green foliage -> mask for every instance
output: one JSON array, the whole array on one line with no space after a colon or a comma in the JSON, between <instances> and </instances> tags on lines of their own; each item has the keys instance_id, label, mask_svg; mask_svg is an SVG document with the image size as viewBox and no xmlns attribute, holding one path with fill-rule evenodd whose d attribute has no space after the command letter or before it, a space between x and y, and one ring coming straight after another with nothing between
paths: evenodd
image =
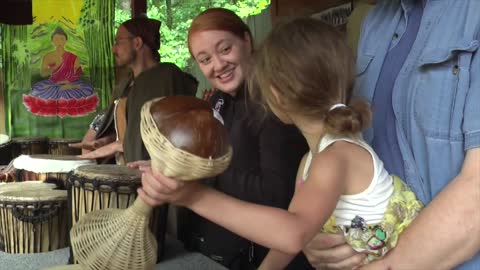
<instances>
[{"instance_id":1,"label":"green foliage","mask_svg":"<svg viewBox=\"0 0 480 270\"><path fill-rule=\"evenodd\" d=\"M260 13L270 4L270 0L179 0L147 0L147 17L159 20L163 23L160 30L161 36L161 46L159 52L163 62L173 62L181 68L189 68L189 62L190 56L186 42L188 29L193 18L206 9L214 7L221 7L229 9L233 11L243 19ZM124 7L125 0L117 0L117 6L115 10L115 27L117 27L124 21L130 19L130 10ZM166 5L169 4L171 8L170 13Z\"/></svg>"},{"instance_id":2,"label":"green foliage","mask_svg":"<svg viewBox=\"0 0 480 270\"><path fill-rule=\"evenodd\" d=\"M27 42L17 39L15 39L13 43L13 54L12 54L14 58L19 65L26 65L29 63L30 57L30 53L27 44Z\"/></svg>"}]
</instances>

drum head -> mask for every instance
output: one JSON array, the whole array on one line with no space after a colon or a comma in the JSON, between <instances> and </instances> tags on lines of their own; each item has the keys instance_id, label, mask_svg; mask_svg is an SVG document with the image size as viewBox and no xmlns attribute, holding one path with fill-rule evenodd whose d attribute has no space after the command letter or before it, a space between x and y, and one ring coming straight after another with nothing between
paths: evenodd
<instances>
[{"instance_id":1,"label":"drum head","mask_svg":"<svg viewBox=\"0 0 480 270\"><path fill-rule=\"evenodd\" d=\"M6 144L10 142L10 137L8 135L4 134L0 134L0 145Z\"/></svg>"},{"instance_id":2,"label":"drum head","mask_svg":"<svg viewBox=\"0 0 480 270\"><path fill-rule=\"evenodd\" d=\"M82 266L78 264L74 264L70 265L65 265L57 266L49 268L44 268L40 270L83 270L86 268L82 268Z\"/></svg>"},{"instance_id":3,"label":"drum head","mask_svg":"<svg viewBox=\"0 0 480 270\"><path fill-rule=\"evenodd\" d=\"M67 138L53 138L49 139L49 142L52 143L74 143L81 142L81 139Z\"/></svg>"},{"instance_id":4,"label":"drum head","mask_svg":"<svg viewBox=\"0 0 480 270\"><path fill-rule=\"evenodd\" d=\"M21 190L7 191L0 194L0 202L34 202L55 201L67 201L67 190L58 190L40 189L38 190Z\"/></svg>"},{"instance_id":5,"label":"drum head","mask_svg":"<svg viewBox=\"0 0 480 270\"><path fill-rule=\"evenodd\" d=\"M29 171L37 173L64 173L69 172L80 166L90 164L94 164L97 162L94 160L88 160L80 159L75 156L66 156L52 155L41 154L37 155L22 155L17 158L13 161L13 166L18 169Z\"/></svg>"},{"instance_id":6,"label":"drum head","mask_svg":"<svg viewBox=\"0 0 480 270\"><path fill-rule=\"evenodd\" d=\"M48 138L43 136L38 136L40 137L16 137L12 139L13 142L22 143L32 143L43 142L47 142L48 140Z\"/></svg>"},{"instance_id":7,"label":"drum head","mask_svg":"<svg viewBox=\"0 0 480 270\"><path fill-rule=\"evenodd\" d=\"M90 179L102 180L116 182L141 182L141 173L139 170L130 168L125 166L115 165L103 164L101 165L90 165L80 166L75 169L74 174L79 177Z\"/></svg>"},{"instance_id":8,"label":"drum head","mask_svg":"<svg viewBox=\"0 0 480 270\"><path fill-rule=\"evenodd\" d=\"M52 190L56 188L56 184L52 183L46 183L38 181L27 181L25 182L18 182L6 183L0 184L0 194L5 192L12 191L25 191L32 190L36 191L41 190Z\"/></svg>"},{"instance_id":9,"label":"drum head","mask_svg":"<svg viewBox=\"0 0 480 270\"><path fill-rule=\"evenodd\" d=\"M42 154L34 154L28 156L32 159L43 160L47 160L66 161L85 161L89 163L93 162L94 161L85 160L73 155L60 155Z\"/></svg>"}]
</instances>

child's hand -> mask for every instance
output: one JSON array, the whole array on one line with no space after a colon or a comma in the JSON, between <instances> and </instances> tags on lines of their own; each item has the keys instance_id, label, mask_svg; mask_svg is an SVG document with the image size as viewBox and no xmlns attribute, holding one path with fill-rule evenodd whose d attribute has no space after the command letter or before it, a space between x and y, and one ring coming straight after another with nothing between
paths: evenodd
<instances>
[{"instance_id":1,"label":"child's hand","mask_svg":"<svg viewBox=\"0 0 480 270\"><path fill-rule=\"evenodd\" d=\"M169 178L158 172L154 172L151 167L140 167L142 174L142 187L138 191L140 197L148 204L153 207L160 205L166 202L181 205L186 205L193 199L194 195L201 187L201 185L196 183L189 183Z\"/></svg>"}]
</instances>

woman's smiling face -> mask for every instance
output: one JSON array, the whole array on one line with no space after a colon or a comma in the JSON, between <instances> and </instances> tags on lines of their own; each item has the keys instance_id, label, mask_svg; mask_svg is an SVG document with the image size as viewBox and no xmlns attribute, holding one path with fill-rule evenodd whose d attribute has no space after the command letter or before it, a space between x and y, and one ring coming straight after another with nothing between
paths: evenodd
<instances>
[{"instance_id":1,"label":"woman's smiling face","mask_svg":"<svg viewBox=\"0 0 480 270\"><path fill-rule=\"evenodd\" d=\"M193 56L207 80L216 88L224 92L234 96L239 87L245 81L245 69L250 58L252 49L250 45L251 43L248 33L243 39L230 32L218 30L206 30L194 33L190 38L190 48Z\"/></svg>"}]
</instances>

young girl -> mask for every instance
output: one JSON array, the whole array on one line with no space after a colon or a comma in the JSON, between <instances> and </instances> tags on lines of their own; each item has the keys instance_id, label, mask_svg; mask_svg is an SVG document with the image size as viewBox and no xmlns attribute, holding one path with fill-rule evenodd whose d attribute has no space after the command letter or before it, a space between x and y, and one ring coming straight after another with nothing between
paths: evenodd
<instances>
[{"instance_id":1,"label":"young girl","mask_svg":"<svg viewBox=\"0 0 480 270\"><path fill-rule=\"evenodd\" d=\"M261 47L255 60L249 89L254 100L258 100L267 107L285 123L292 123L302 132L311 149L303 158L297 174L297 186L288 211L241 201L197 183L183 184L158 174L152 175L149 170L142 179L146 187L156 186L156 191L140 192L141 196L152 204L168 201L188 207L198 214L236 233L271 249L259 269L284 269L295 255L301 251L319 230L331 233L343 233L348 243L357 251L367 253L368 262L382 256L395 245L399 235L414 218L422 206L415 196L399 178L389 175L382 163L369 145L362 140L360 132L369 125L371 111L365 102L351 100L354 77L352 55L341 34L329 26L311 18L300 18L286 23L277 25Z\"/></svg>"}]
</instances>

